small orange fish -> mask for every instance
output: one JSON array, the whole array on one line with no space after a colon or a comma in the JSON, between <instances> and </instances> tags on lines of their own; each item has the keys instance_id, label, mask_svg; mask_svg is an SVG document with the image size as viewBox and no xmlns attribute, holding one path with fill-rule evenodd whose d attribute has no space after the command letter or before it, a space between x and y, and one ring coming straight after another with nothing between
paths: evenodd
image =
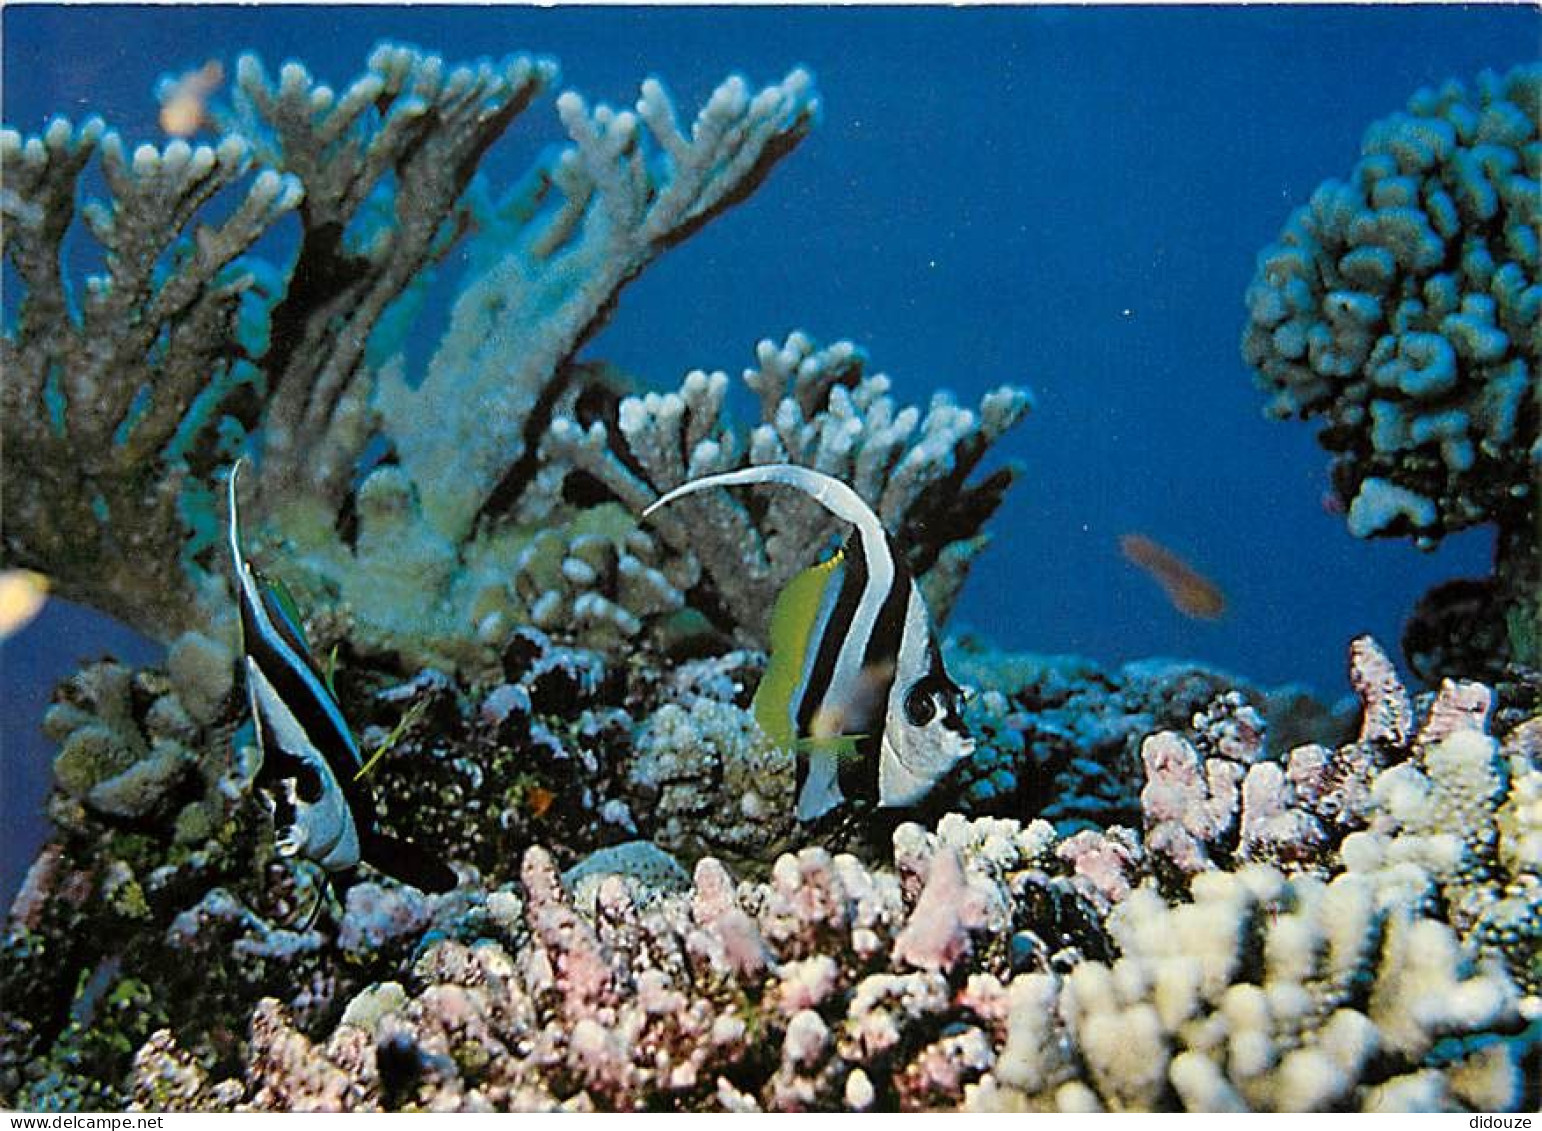
<instances>
[{"instance_id":1,"label":"small orange fish","mask_svg":"<svg viewBox=\"0 0 1542 1131\"><path fill-rule=\"evenodd\" d=\"M177 137L190 137L208 124L207 100L224 81L224 70L219 60L211 59L200 68L185 73L162 90L159 120L162 130L169 135Z\"/></svg>"},{"instance_id":2,"label":"small orange fish","mask_svg":"<svg viewBox=\"0 0 1542 1131\"><path fill-rule=\"evenodd\" d=\"M532 817L539 819L544 816L555 800L556 796L554 792L538 786L532 786L525 794Z\"/></svg>"},{"instance_id":3,"label":"small orange fish","mask_svg":"<svg viewBox=\"0 0 1542 1131\"><path fill-rule=\"evenodd\" d=\"M1226 597L1217 585L1172 551L1142 534L1123 534L1119 541L1122 554L1130 562L1147 573L1160 585L1175 608L1188 617L1205 620L1219 620L1226 611Z\"/></svg>"}]
</instances>

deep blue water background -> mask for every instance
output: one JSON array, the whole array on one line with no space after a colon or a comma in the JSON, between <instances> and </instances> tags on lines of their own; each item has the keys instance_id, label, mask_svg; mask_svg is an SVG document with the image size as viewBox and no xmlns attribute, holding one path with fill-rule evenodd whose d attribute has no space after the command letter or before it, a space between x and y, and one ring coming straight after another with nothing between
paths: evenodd
<instances>
[{"instance_id":1,"label":"deep blue water background","mask_svg":"<svg viewBox=\"0 0 1542 1131\"><path fill-rule=\"evenodd\" d=\"M1237 349L1254 258L1321 180L1349 172L1366 125L1402 106L1416 87L1536 58L1542 25L1532 7L945 9L73 8L8 5L3 11L4 124L34 134L54 115L102 115L132 143L159 138L155 79L254 48L270 68L297 57L334 86L351 81L378 39L406 40L458 60L523 50L557 57L565 90L626 106L647 74L663 78L687 118L730 71L764 84L803 64L817 75L824 122L753 198L665 257L625 292L612 324L586 349L667 388L693 367L740 372L758 340L801 328L825 342L846 336L865 348L905 402L922 403L943 386L971 401L1004 380L1031 386L1038 409L998 450L1025 467L952 621L1015 649L1083 653L1105 661L1164 654L1199 658L1263 682L1304 681L1330 697L1342 694L1345 644L1365 630L1394 646L1405 611L1436 580L1486 571L1490 538L1475 531L1426 556L1403 542L1356 542L1322 506L1326 463L1307 424L1267 422ZM0 797L5 829L0 898L9 898L36 846L51 749L36 728L52 684L88 655L149 660L157 649L93 615L57 603L3 649ZM1215 624L1187 620L1118 555L1118 535L1141 530L1191 558L1227 591L1231 615ZM509 183L560 130L548 98L524 116L483 167L495 183ZM425 357L438 335L428 327L413 352Z\"/></svg>"}]
</instances>

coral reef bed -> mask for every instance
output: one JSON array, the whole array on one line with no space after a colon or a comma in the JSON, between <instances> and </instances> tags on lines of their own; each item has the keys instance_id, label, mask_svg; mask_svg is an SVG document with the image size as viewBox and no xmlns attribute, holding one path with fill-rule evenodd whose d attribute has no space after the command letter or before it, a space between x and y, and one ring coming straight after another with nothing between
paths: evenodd
<instances>
[{"instance_id":1,"label":"coral reef bed","mask_svg":"<svg viewBox=\"0 0 1542 1131\"><path fill-rule=\"evenodd\" d=\"M1412 697L1374 641L1356 640L1351 661L1360 710L1345 740L1274 749L1263 712L1217 673L1187 672L1213 694L1186 718L1136 739L1142 780L1129 826L947 814L832 847L792 847L776 762L738 704L753 655L687 665L661 685L616 679L600 662L528 634L526 668L471 703L444 677L394 685L380 700L437 702L432 743L392 749L424 765L382 792L384 811L417 837L443 830L463 883L434 898L387 880L359 882L309 926L300 921L318 895L314 872L277 857L255 874L240 852L262 853L260 824L239 800L209 811L220 785L186 782L166 791L177 834L141 831L63 790L55 808L64 833L42 853L7 925L1 1081L18 1106L506 1109L1503 1109L1525 1104L1542 1050L1542 977L1536 936L1542 885L1542 688L1455 683ZM1111 715L1171 687L1171 672L1067 675L1064 662L967 652L1000 736L997 772L1031 773L1042 736L1007 705L1047 672ZM74 736L109 727L120 687L156 684L108 665L68 711ZM189 809L225 829L196 844ZM1107 753L1107 736L1092 729L1076 761ZM586 704L577 727L553 729L574 698ZM174 681L143 713L173 715ZM938 802L969 808L970 781ZM473 766L483 775L474 796L457 776ZM448 836L454 827L482 829L486 842ZM708 769L682 778L682 753Z\"/></svg>"},{"instance_id":2,"label":"coral reef bed","mask_svg":"<svg viewBox=\"0 0 1542 1131\"><path fill-rule=\"evenodd\" d=\"M971 408L940 392L919 409L850 342L761 341L742 380L759 405L748 430L731 419L729 376L695 369L664 394L579 353L656 256L748 197L818 119L813 79L799 70L760 91L730 77L684 129L661 83L645 81L631 110L554 100L567 140L501 195L477 177L479 157L557 81L554 62L522 56L456 67L418 50L383 44L347 87L243 57L215 145L134 148L97 121L0 136L8 217L0 239L24 295L4 334L5 557L169 643L165 664L137 670L103 657L61 684L43 725L57 745L51 826L0 937L0 1106L37 1109L1454 1110L1536 1107L1542 1055L1542 681L1517 663L1415 694L1374 640L1350 646L1351 711L1184 662L1138 662L1110 672L1082 659L1002 654L967 638L945 647L977 751L904 811L853 802L807 826L794 820L798 754L768 740L751 709L773 598L828 548L835 526L804 498L697 496L647 527L635 512L688 478L790 461L847 481L895 534L940 626L1015 470L981 470L994 443L1026 414L1028 393L1002 385ZM250 721L219 505L237 456L252 466L247 553L300 597L271 596L308 705L347 722L367 756L350 783L389 833L443 856L459 882L435 896L366 869L333 873L284 849L253 789L265 745ZM1466 299L1450 331L1480 373L1490 447L1442 430L1438 519L1452 530L1498 500L1465 473L1518 475L1527 461L1504 431L1517 357ZM1314 296L1290 273L1305 251L1268 259L1253 314L1289 365L1251 344L1296 411L1321 411L1328 390ZM1533 103L1536 83L1524 74L1486 85L1482 114L1453 92L1430 104L1464 145L1536 147L1502 105ZM408 373L402 343L427 275L462 241L471 268L424 372ZM1385 160L1378 232L1399 244L1354 258L1356 277L1396 290L1411 221ZM1418 401L1446 389L1418 360L1430 331L1412 328L1376 380ZM286 216L299 236L287 269L256 255ZM75 279L63 244L89 237L106 273ZM1501 319L1536 290L1495 268ZM1335 473L1361 490L1395 472L1372 462ZM1480 181L1506 161L1489 153L1460 166ZM1337 328L1367 304L1327 298ZM1388 160L1424 160L1399 129ZM1456 144L1431 126L1430 163ZM108 198L82 199L98 173Z\"/></svg>"}]
</instances>

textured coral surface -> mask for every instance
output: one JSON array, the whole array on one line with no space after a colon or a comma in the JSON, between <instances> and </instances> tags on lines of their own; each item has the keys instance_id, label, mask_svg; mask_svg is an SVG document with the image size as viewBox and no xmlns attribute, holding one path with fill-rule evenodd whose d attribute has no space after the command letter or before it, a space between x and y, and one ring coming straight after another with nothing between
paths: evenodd
<instances>
[{"instance_id":1,"label":"textured coral surface","mask_svg":"<svg viewBox=\"0 0 1542 1131\"><path fill-rule=\"evenodd\" d=\"M796 754L767 739L751 712L770 601L836 531L799 497L697 497L645 527L635 512L686 478L752 463L795 461L847 479L903 541L935 614L945 617L1014 471L979 469L1030 399L1004 386L972 406L899 388L849 342L762 341L742 382L759 404L747 430L731 419L729 376L695 369L664 393L576 352L614 312L622 288L670 247L748 196L815 124L819 97L802 70L760 90L730 77L684 127L661 84L648 78L629 110L555 98L565 141L501 196L475 179L480 155L557 82L554 62L523 56L456 67L419 50L384 44L346 87L243 57L216 144L133 150L98 121L0 135L8 221L0 235L24 297L4 339L5 559L48 570L64 591L152 630L172 645L160 667L94 660L60 686L43 724L56 745L50 840L34 862L0 937L0 1106L48 1110L1499 1110L1536 1108L1542 1065L1542 681L1512 663L1486 681L1436 678L1420 693L1368 636L1351 643L1346 711L1190 663L1146 660L1111 671L1077 658L1003 654L971 638L946 643L978 750L911 809L847 806L811 828L793 819ZM1353 527L1426 536L1526 509L1528 410L1513 382L1535 368L1534 163L1536 78L1525 71L1415 99L1414 116L1377 127L1354 187L1323 193L1263 263L1248 346L1291 412L1328 412L1345 436ZM433 897L367 869L339 876L281 850L252 786L260 755L243 691L221 533L222 474L238 453L253 460L248 556L294 586L314 660L370 760L360 776L385 829L444 855L460 883ZM445 334L419 373L402 348L427 272L460 244L470 265ZM287 274L253 251L286 215L300 236ZM90 238L106 273L74 278L63 244ZM1490 241L1450 250L1475 215ZM107 199L81 199L99 172Z\"/></svg>"},{"instance_id":2,"label":"textured coral surface","mask_svg":"<svg viewBox=\"0 0 1542 1131\"><path fill-rule=\"evenodd\" d=\"M1358 536L1408 533L1427 540L1478 522L1511 523L1536 509L1529 490L1539 451L1535 384L1541 359L1542 280L1537 231L1542 185L1537 136L1542 115L1542 67L1481 76L1472 90L1456 82L1415 95L1407 109L1370 127L1360 160L1346 181L1328 181L1290 218L1280 243L1263 252L1251 290L1244 353L1270 397L1271 414L1325 417L1322 443L1335 454L1334 484L1347 506L1348 527Z\"/></svg>"},{"instance_id":3,"label":"textured coral surface","mask_svg":"<svg viewBox=\"0 0 1542 1131\"><path fill-rule=\"evenodd\" d=\"M1187 718L1138 740L1144 780L1129 826L1083 827L953 813L848 837L845 850L791 846L784 772L743 711L744 661L700 663L663 685L618 683L599 661L531 635L522 670L470 700L444 676L391 686L377 699L426 701L435 726L401 750L423 770L382 796L387 816L414 834L443 828L462 886L436 898L379 878L360 882L306 923L320 892L314 869L266 854L260 820L218 783L166 796L158 833L133 835L91 788L57 799L61 835L39 859L8 923L3 1083L19 1106L514 1109L1497 1110L1526 1104L1539 1053L1542 725L1530 692L1448 682L1437 694L1411 697L1374 641L1357 640L1351 658L1360 724L1340 742L1271 749L1266 718L1243 692L1220 690ZM106 665L81 676L70 736L100 732L135 750L128 731L182 713L180 683ZM972 667L998 704L997 776L1033 771L1025 715L1003 707L1030 660L981 654ZM161 687L161 698L122 717L124 683ZM968 781L945 799L971 807ZM563 727L576 702L586 723Z\"/></svg>"},{"instance_id":4,"label":"textured coral surface","mask_svg":"<svg viewBox=\"0 0 1542 1131\"><path fill-rule=\"evenodd\" d=\"M1292 212L1279 242L1262 251L1249 293L1243 352L1276 417L1320 418L1319 443L1332 454L1331 480L1351 533L1358 537L1408 536L1427 549L1452 532L1483 523L1497 526L1494 578L1438 588L1424 599L1404 643L1420 674L1433 682L1442 674L1496 675L1496 657L1542 664L1542 565L1538 558L1537 482L1542 470L1542 427L1537 389L1542 366L1542 141L1542 65L1529 64L1502 75L1485 71L1471 87L1455 81L1416 93L1404 110L1370 126L1350 177L1320 184L1308 204Z\"/></svg>"}]
</instances>

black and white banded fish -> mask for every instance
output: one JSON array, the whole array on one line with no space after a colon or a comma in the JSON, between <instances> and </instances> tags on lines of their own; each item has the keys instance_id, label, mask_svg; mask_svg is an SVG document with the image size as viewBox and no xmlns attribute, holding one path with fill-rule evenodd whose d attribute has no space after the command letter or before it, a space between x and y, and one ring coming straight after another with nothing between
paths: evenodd
<instances>
[{"instance_id":1,"label":"black and white banded fish","mask_svg":"<svg viewBox=\"0 0 1542 1131\"><path fill-rule=\"evenodd\" d=\"M416 846L380 831L369 789L358 777L362 766L359 749L335 697L311 655L295 607L282 586L261 576L246 560L242 551L237 498L238 460L228 478L229 542L236 573L244 668L261 760L255 783L273 813L279 853L313 860L330 874L349 873L362 861L390 876L425 891L448 891L459 883L453 869Z\"/></svg>"},{"instance_id":2,"label":"black and white banded fish","mask_svg":"<svg viewBox=\"0 0 1542 1131\"><path fill-rule=\"evenodd\" d=\"M827 475L801 466L779 464L752 467L689 481L659 498L644 511L644 518L680 497L712 488L771 483L788 485L805 493L855 529L837 555L797 575L779 595L771 617L771 660L754 697L753 712L762 730L781 745L797 750L797 819L812 821L849 799L864 799L885 807L917 804L950 769L972 752L974 744L960 715L962 692L946 672L923 599L901 552L874 512L851 487Z\"/></svg>"}]
</instances>

